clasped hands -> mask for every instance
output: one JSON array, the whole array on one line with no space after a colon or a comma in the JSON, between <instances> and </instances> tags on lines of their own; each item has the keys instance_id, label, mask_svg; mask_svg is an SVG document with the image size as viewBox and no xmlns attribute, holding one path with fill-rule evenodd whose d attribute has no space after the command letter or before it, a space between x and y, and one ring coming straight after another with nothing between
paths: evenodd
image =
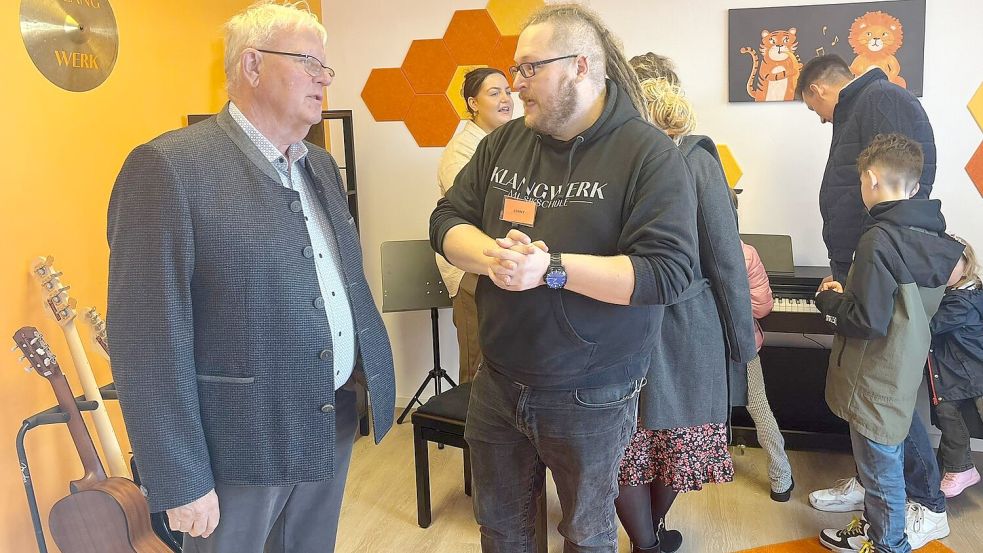
<instances>
[{"instance_id":1,"label":"clasped hands","mask_svg":"<svg viewBox=\"0 0 983 553\"><path fill-rule=\"evenodd\" d=\"M501 289L518 292L531 289L544 284L543 279L550 262L549 250L546 244L540 240L533 242L529 236L516 229L511 229L506 237L495 239L496 247L485 248L482 253L490 259L486 272L493 283Z\"/></svg>"}]
</instances>

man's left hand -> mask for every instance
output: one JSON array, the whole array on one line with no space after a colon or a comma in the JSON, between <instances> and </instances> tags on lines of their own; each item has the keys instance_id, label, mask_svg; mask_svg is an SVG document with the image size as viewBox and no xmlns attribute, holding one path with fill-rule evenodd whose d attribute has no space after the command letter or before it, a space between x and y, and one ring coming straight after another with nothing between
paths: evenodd
<instances>
[{"instance_id":1,"label":"man's left hand","mask_svg":"<svg viewBox=\"0 0 983 553\"><path fill-rule=\"evenodd\" d=\"M543 284L543 277L549 265L548 247L541 241L532 242L529 236L513 228L507 236L496 240L498 247L486 249L483 253L494 260L488 269L488 277L500 288L511 291L522 291L534 288Z\"/></svg>"}]
</instances>

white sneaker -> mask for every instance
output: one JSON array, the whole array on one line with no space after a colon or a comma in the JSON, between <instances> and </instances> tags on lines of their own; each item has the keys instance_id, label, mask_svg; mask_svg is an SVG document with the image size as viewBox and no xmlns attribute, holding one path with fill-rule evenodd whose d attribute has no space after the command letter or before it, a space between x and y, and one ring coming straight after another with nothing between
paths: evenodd
<instances>
[{"instance_id":1,"label":"white sneaker","mask_svg":"<svg viewBox=\"0 0 983 553\"><path fill-rule=\"evenodd\" d=\"M905 531L910 545L913 550L917 550L931 541L944 538L950 533L946 512L936 513L916 502L906 502L906 518Z\"/></svg>"},{"instance_id":2,"label":"white sneaker","mask_svg":"<svg viewBox=\"0 0 983 553\"><path fill-rule=\"evenodd\" d=\"M855 476L847 479L837 481L832 488L818 490L813 492L809 496L810 504L817 510L829 512L839 512L862 511L864 507L865 490Z\"/></svg>"}]
</instances>

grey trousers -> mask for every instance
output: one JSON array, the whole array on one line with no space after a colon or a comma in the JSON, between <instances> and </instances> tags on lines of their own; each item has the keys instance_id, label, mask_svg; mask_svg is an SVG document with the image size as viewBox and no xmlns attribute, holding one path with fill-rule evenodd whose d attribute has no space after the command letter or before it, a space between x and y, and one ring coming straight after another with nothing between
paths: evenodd
<instances>
[{"instance_id":1,"label":"grey trousers","mask_svg":"<svg viewBox=\"0 0 983 553\"><path fill-rule=\"evenodd\" d=\"M358 426L354 378L336 392L335 414L336 420L335 479L325 481L300 483L288 486L236 486L217 483L216 487L220 508L220 521L214 533L206 539L185 536L182 553L330 553L334 551L341 505L354 441Z\"/></svg>"},{"instance_id":2,"label":"grey trousers","mask_svg":"<svg viewBox=\"0 0 983 553\"><path fill-rule=\"evenodd\" d=\"M784 448L785 443L767 398L761 364L759 356L755 356L747 365L748 383L748 404L747 409L754 422L759 445L765 450L769 459L769 475L772 491L779 492L786 492L792 485L792 473L789 461Z\"/></svg>"}]
</instances>

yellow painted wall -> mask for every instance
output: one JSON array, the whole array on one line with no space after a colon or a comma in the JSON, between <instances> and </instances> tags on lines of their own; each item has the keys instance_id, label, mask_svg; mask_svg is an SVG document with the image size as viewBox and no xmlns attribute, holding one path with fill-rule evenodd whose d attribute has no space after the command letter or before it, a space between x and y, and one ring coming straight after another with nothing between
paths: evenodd
<instances>
[{"instance_id":1,"label":"yellow painted wall","mask_svg":"<svg viewBox=\"0 0 983 553\"><path fill-rule=\"evenodd\" d=\"M69 93L48 82L33 66L21 38L18 24L20 0L0 2L0 52L4 52L0 75L0 232L3 242L0 257L0 409L0 552L30 552L36 548L14 448L15 435L24 417L55 404L49 384L37 374L20 371L16 354L9 353L12 333L22 325L35 325L45 334L62 363L77 394L81 392L62 333L41 308L39 289L27 272L29 260L38 255L51 254L80 305L94 305L105 314L108 249L106 239L106 209L113 182L125 156L135 146L163 132L184 125L184 114L217 111L225 101L221 56L221 23L253 0L170 0L166 2L111 0L121 34L119 56L113 74L99 87L86 93ZM32 429L27 440L32 473L44 519L53 502L67 493L67 483L82 473L65 426ZM111 381L108 365L90 348L89 358L100 385ZM109 405L118 432L124 432L117 406ZM124 452L130 451L122 435Z\"/></svg>"}]
</instances>

